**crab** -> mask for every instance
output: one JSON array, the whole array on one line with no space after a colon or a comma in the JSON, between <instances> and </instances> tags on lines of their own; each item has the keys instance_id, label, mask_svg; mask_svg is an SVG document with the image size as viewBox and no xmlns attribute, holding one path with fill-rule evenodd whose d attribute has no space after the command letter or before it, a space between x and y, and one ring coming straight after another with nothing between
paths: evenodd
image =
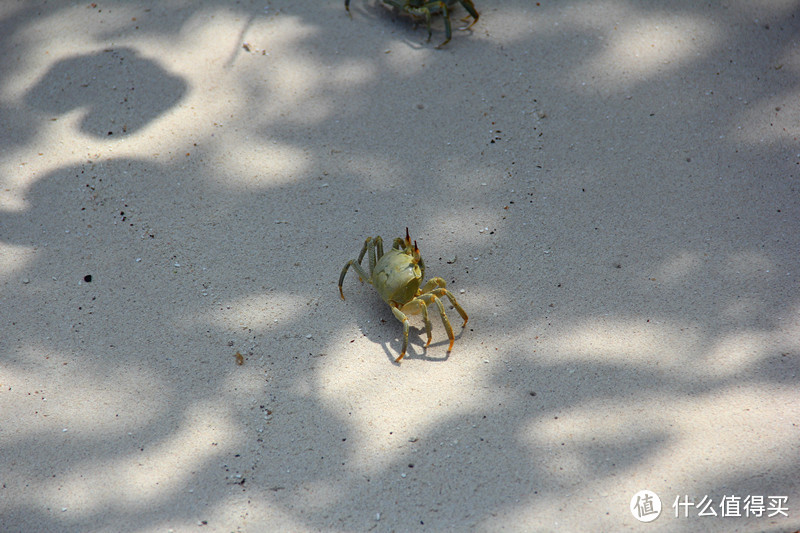
<instances>
[{"instance_id":1,"label":"crab","mask_svg":"<svg viewBox=\"0 0 800 533\"><path fill-rule=\"evenodd\" d=\"M460 3L474 20L469 25L460 29L465 30L473 26L479 20L479 14L475 8L472 0L439 0L435 1L421 0L383 0L384 3L413 16L425 17L428 34L428 41L431 41L431 15L441 12L444 18L446 38L437 48L442 47L450 41L452 35L449 11L456 2ZM349 6L350 0L345 0L345 8L349 13Z\"/></svg>"},{"instance_id":2,"label":"crab","mask_svg":"<svg viewBox=\"0 0 800 533\"><path fill-rule=\"evenodd\" d=\"M384 254L383 249L383 239L379 236L367 237L357 260L351 260L346 263L340 274L338 285L341 298L345 299L341 285L350 266L358 273L360 281L365 280L375 288L381 297L391 308L394 315L403 325L403 341L400 355L394 361L399 363L405 356L408 344L409 321L407 315L421 314L424 322L427 336L426 348L431 342L431 322L428 316L428 306L435 303L437 307L449 339L448 353L452 350L455 338L441 298L447 297L464 321L462 328L467 324L468 316L451 292L447 289L445 280L439 277L432 278L420 287L426 270L415 240L412 244L407 227L405 238L395 238L391 249ZM369 272L362 267L361 261L368 252Z\"/></svg>"}]
</instances>

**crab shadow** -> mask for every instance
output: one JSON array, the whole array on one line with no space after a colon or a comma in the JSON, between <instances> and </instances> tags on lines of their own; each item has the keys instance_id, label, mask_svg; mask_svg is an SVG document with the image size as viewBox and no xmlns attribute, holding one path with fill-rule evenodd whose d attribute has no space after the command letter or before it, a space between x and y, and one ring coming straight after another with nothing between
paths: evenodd
<instances>
[{"instance_id":1,"label":"crab shadow","mask_svg":"<svg viewBox=\"0 0 800 533\"><path fill-rule=\"evenodd\" d=\"M387 359L397 365L401 365L395 360L399 357L402 346L403 325L393 315L389 307L383 303L371 287L365 283L360 295L348 298L346 302L351 303L347 312L353 313L361 333L376 345L380 345ZM432 323L432 334L430 344L426 346L427 338L421 316L417 315L409 316L410 325L407 351L403 360L420 360L434 362L447 362L452 352L458 350L459 342L467 327L461 327L460 317L456 313L455 317L451 316L456 310L450 305L446 304L446 311L453 327L454 339L453 350L447 351L449 340L437 311L429 309L429 317Z\"/></svg>"},{"instance_id":2,"label":"crab shadow","mask_svg":"<svg viewBox=\"0 0 800 533\"><path fill-rule=\"evenodd\" d=\"M424 327L416 327L412 325L409 329L409 339L407 351L402 360L419 360L431 362L444 362L448 361L453 351L458 349L458 342L463 334L463 329L458 333L454 332L455 341L452 350L446 350L449 341L443 331L439 331L436 336L436 327L433 328L431 343L426 346L427 338L424 331ZM388 359L398 367L401 363L396 361L402 347L402 327L398 321L399 331L393 340L386 341L386 335L380 335L380 339L373 339L368 335L371 340L381 344ZM391 337L391 332L386 334Z\"/></svg>"}]
</instances>

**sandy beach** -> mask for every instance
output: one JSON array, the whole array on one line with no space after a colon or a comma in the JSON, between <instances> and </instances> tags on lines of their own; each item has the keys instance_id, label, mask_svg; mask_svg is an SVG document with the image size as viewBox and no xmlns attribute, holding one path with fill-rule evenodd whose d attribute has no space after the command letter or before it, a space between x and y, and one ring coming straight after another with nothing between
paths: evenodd
<instances>
[{"instance_id":1,"label":"sandy beach","mask_svg":"<svg viewBox=\"0 0 800 533\"><path fill-rule=\"evenodd\" d=\"M457 2L451 7L452 39L445 46L444 16L432 15L430 42L425 22L374 0L351 0L349 16L341 0L169 1L159 2L6 2L0 5L0 385L0 530L11 532L482 532L619 531L794 532L800 528L800 10L795 1L474 0L480 19L465 31L467 10ZM386 248L408 228L424 259L426 278L441 277L470 317L466 326L444 297L455 337L452 350L435 304L429 346L421 316L412 316L408 352L399 365L403 326L373 288L348 272L339 298L338 275L370 237L382 236Z\"/></svg>"}]
</instances>

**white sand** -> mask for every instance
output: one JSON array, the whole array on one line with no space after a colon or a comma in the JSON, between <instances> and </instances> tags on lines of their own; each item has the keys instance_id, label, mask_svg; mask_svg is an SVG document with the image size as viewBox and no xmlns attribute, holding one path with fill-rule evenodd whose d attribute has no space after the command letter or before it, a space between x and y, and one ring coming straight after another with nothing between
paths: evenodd
<instances>
[{"instance_id":1,"label":"white sand","mask_svg":"<svg viewBox=\"0 0 800 533\"><path fill-rule=\"evenodd\" d=\"M800 48L800 14L794 1L680 2L475 0L482 17L470 32L456 31L445 49L442 18L434 17L433 33L373 1L352 0L350 19L339 0L265 0L261 2L58 3L8 2L0 5L0 413L0 531L246 531L793 531L800 528ZM471 317L465 331L450 308L457 339L448 357L446 334L434 312L434 342L425 350L421 319L414 318L408 357L398 366L401 326L371 288L348 274L342 302L336 289L339 272L368 236L398 237L408 225L432 276L443 276ZM649 526L633 519L628 503L643 488L661 495L663 515ZM710 501L717 517L674 516L678 497ZM764 496L763 516L744 516L747 496ZM741 497L740 517L720 517L731 497ZM787 496L788 517L775 513L772 496Z\"/></svg>"}]
</instances>

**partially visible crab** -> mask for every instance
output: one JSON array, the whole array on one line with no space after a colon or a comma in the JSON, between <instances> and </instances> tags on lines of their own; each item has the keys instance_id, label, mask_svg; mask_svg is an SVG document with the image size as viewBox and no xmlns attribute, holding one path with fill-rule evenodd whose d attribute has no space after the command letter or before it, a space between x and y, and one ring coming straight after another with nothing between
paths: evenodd
<instances>
[{"instance_id":1,"label":"partially visible crab","mask_svg":"<svg viewBox=\"0 0 800 533\"><path fill-rule=\"evenodd\" d=\"M461 29L465 30L469 28L477 22L479 18L479 14L475 8L472 0L438 0L434 1L424 0L383 0L383 2L413 16L425 17L428 34L428 41L431 41L431 15L438 13L442 13L445 24L446 40L436 47L439 48L450 42L452 35L449 11L457 1L465 8L473 20L469 25ZM350 0L345 0L345 6L348 13Z\"/></svg>"},{"instance_id":2,"label":"partially visible crab","mask_svg":"<svg viewBox=\"0 0 800 533\"><path fill-rule=\"evenodd\" d=\"M391 249L384 254L383 249L383 241L380 236L367 238L357 260L349 260L341 271L338 286L343 300L342 284L348 269L352 266L362 281L365 280L375 288L381 297L391 308L394 315L403 325L403 341L401 353L395 361L400 362L406 354L408 342L409 321L406 315L422 314L427 336L426 348L431 342L431 325L427 308L430 304L436 304L450 341L448 352L452 349L455 338L441 298L446 296L464 320L463 328L468 320L468 315L457 302L453 294L447 289L444 279L437 277L431 278L420 288L424 275L425 266L417 247L416 241L412 242L406 227L406 238L395 238ZM360 264L363 258L368 252L369 274Z\"/></svg>"}]
</instances>

